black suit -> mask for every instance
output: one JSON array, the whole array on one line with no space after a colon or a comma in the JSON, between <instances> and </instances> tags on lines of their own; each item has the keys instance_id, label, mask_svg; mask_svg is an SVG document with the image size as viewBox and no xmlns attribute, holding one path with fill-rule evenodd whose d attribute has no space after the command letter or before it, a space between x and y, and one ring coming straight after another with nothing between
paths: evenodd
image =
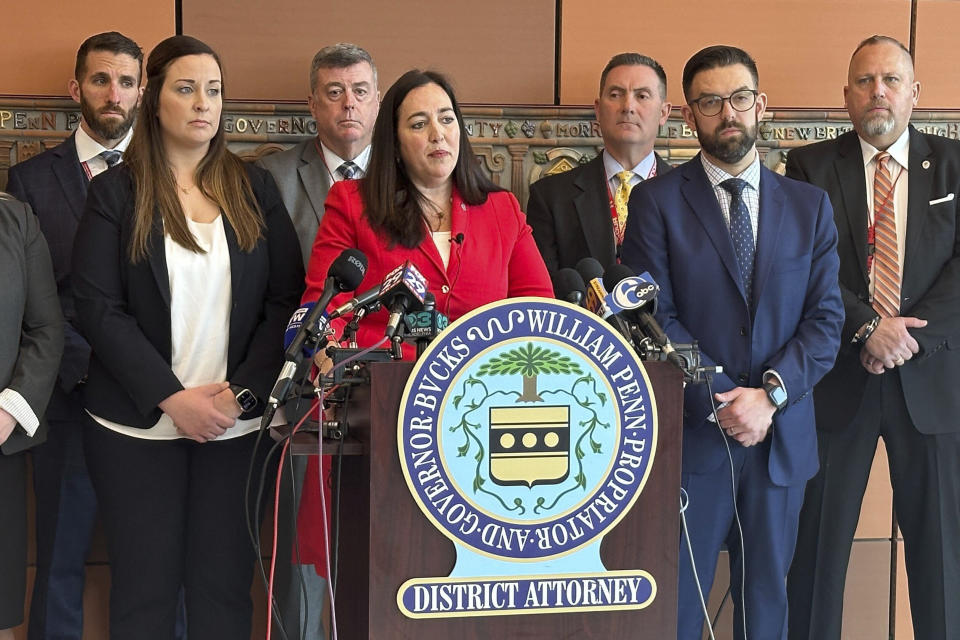
<instances>
[{"instance_id":1,"label":"black suit","mask_svg":"<svg viewBox=\"0 0 960 640\"><path fill-rule=\"evenodd\" d=\"M112 638L160 639L173 637L180 590L182 585L191 638L249 638L252 608L249 593L255 560L246 530L243 487L249 466L260 471L265 457L265 446L255 452L256 433L199 444L187 439L153 440L117 433L90 419L85 425L84 438L90 473L101 507L111 566L110 626ZM79 323L93 348L85 396L86 408L96 416L128 426L148 429L162 416L158 403L184 388L171 367L171 300L188 294L171 292L161 218L157 213L147 241L148 257L134 263L128 256L135 196L129 170L121 164L91 181L85 212L77 231L73 263ZM298 305L303 286L303 270L296 235L272 178L266 171L247 164L246 170L263 216L262 235L250 252L241 251L229 220L223 215L223 229L229 254L230 300L226 380L251 390L262 402L243 418L260 416L283 360L282 337L287 320ZM218 322L223 318L195 317L193 323Z\"/></svg>"},{"instance_id":2,"label":"black suit","mask_svg":"<svg viewBox=\"0 0 960 640\"><path fill-rule=\"evenodd\" d=\"M532 185L526 211L528 222L532 228L535 240L550 273L562 268L573 268L584 257L593 257L605 267L616 262L617 253L611 216L609 191L602 155L598 156L586 164L563 173L543 178ZM670 171L671 166L655 154L657 176Z\"/></svg>"},{"instance_id":3,"label":"black suit","mask_svg":"<svg viewBox=\"0 0 960 640\"><path fill-rule=\"evenodd\" d=\"M875 377L860 365L860 348L851 341L858 328L876 315L869 302L869 274L866 268L868 209L862 150L856 132L790 152L786 175L824 187L833 203L839 236L840 282L846 315L842 346L835 368L814 388L821 472L808 484L796 553L790 577L791 638L839 638L844 581L851 542L878 436L883 436L888 453L897 517L904 536L912 612L917 639L956 638L960 628L956 605L960 600L960 399L955 385L960 375L960 142L921 133L910 127L909 137L907 229L903 257L900 315L928 320L926 327L910 330L921 350L905 364Z\"/></svg>"},{"instance_id":4,"label":"black suit","mask_svg":"<svg viewBox=\"0 0 960 640\"><path fill-rule=\"evenodd\" d=\"M87 175L79 162L74 133L59 145L11 168L7 187L11 194L32 206L50 250L60 303L65 320L63 357L46 415L50 428L48 440L32 452L34 471L33 481L37 502L37 571L30 611L29 640L42 640L48 637L80 638L82 630L84 571L96 514L96 499L86 470L81 439L83 415L79 382L86 376L90 353L89 345L76 328L76 311L71 281L71 260L74 237L83 210L88 184Z\"/></svg>"}]
</instances>

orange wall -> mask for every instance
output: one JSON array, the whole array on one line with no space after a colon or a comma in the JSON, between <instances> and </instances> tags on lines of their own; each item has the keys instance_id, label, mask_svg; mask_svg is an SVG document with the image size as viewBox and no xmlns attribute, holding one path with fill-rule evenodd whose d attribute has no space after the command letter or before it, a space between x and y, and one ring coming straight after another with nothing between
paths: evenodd
<instances>
[{"instance_id":1,"label":"orange wall","mask_svg":"<svg viewBox=\"0 0 960 640\"><path fill-rule=\"evenodd\" d=\"M138 42L146 54L155 44L175 31L175 0L161 0L153 2L128 2L124 0L95 0L91 2L59 2L51 4L13 0L3 3L0 46L0 95L67 96L67 81L72 77L77 49L84 39L99 32L117 30Z\"/></svg>"},{"instance_id":2,"label":"orange wall","mask_svg":"<svg viewBox=\"0 0 960 640\"><path fill-rule=\"evenodd\" d=\"M499 104L553 104L556 50L560 46L560 104L590 105L596 96L599 73L610 56L623 51L641 51L659 60L668 72L670 101L681 103L680 78L684 62L696 49L723 41L743 47L756 58L771 107L840 108L848 58L859 39L880 32L908 42L911 24L911 0L730 0L719 5L713 0L647 3L618 19L623 0L562 0L560 30L556 31L556 0L485 0L482 4L455 0L354 0L348 3L337 0L181 0L184 32L208 40L223 56L231 99L303 102L307 91L309 61L317 48L337 41L352 40L371 50L381 70L381 89L385 89L401 72L413 66L435 68L450 73L464 102ZM111 0L95 0L87 5L58 3L55 11L38 12L35 2L11 2L4 8L0 49L0 95L65 96L77 46L87 35L114 28L134 37L146 50L174 31L174 0L138 4ZM960 108L960 83L956 82L954 25L960 24L960 2L953 0L918 0L916 27L917 75L923 86L919 107L927 109Z\"/></svg>"},{"instance_id":3,"label":"orange wall","mask_svg":"<svg viewBox=\"0 0 960 640\"><path fill-rule=\"evenodd\" d=\"M592 104L598 92L599 72L611 56L622 51L638 51L658 59L668 76L668 97L674 105L682 103L681 79L684 62L699 49L716 44L731 44L747 50L758 63L761 89L768 94L770 107L842 107L842 91L849 57L858 42L873 33L891 35L906 43L909 37L910 0L778 0L728 0L719 4L713 0L689 0L681 5L668 2L645 2L642 14L622 20L596 20L597 15L614 15L622 0L578 0L562 3L561 104Z\"/></svg>"}]
</instances>

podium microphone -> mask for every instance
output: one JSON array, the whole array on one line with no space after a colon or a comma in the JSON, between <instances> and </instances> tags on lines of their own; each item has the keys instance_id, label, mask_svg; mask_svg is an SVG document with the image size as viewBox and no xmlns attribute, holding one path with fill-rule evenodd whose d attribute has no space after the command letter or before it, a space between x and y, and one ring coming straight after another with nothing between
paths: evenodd
<instances>
[{"instance_id":1,"label":"podium microphone","mask_svg":"<svg viewBox=\"0 0 960 640\"><path fill-rule=\"evenodd\" d=\"M412 262L407 261L390 272L380 287L379 299L388 308L390 313L386 327L385 336L389 339L393 339L406 312L421 309L427 292L427 281Z\"/></svg>"},{"instance_id":2,"label":"podium microphone","mask_svg":"<svg viewBox=\"0 0 960 640\"><path fill-rule=\"evenodd\" d=\"M585 295L586 285L583 279L577 271L571 268L563 268L551 274L551 278L556 299L563 300L571 303L577 305L581 304Z\"/></svg>"},{"instance_id":3,"label":"podium microphone","mask_svg":"<svg viewBox=\"0 0 960 640\"><path fill-rule=\"evenodd\" d=\"M321 296L314 306L309 310L285 351L285 362L268 400L268 406L275 410L284 400L296 375L297 368L304 358L304 349L315 350L325 310L333 296L340 292L355 289L362 281L366 271L367 257L357 249L346 249L330 266ZM309 308L305 305L296 311L290 323L302 316L301 312Z\"/></svg>"}]
</instances>

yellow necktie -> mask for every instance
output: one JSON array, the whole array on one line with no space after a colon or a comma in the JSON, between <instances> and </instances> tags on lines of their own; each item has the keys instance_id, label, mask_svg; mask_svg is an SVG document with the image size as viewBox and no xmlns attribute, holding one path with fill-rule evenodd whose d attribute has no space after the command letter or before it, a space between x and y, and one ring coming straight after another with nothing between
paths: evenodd
<instances>
[{"instance_id":1,"label":"yellow necktie","mask_svg":"<svg viewBox=\"0 0 960 640\"><path fill-rule=\"evenodd\" d=\"M619 223L622 229L626 223L628 209L627 205L632 187L630 183L635 174L632 171L624 170L616 173L619 182L614 195L614 203Z\"/></svg>"}]
</instances>

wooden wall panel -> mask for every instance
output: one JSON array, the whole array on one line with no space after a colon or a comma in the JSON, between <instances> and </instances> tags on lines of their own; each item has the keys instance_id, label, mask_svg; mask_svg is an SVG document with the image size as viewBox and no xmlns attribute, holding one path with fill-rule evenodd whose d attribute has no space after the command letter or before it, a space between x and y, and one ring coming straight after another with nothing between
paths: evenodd
<instances>
[{"instance_id":1,"label":"wooden wall panel","mask_svg":"<svg viewBox=\"0 0 960 640\"><path fill-rule=\"evenodd\" d=\"M76 52L82 42L91 35L110 30L117 30L138 42L146 54L158 42L175 32L175 0L163 0L147 3L133 3L122 0L96 0L92 3L57 3L43 6L30 2L4 2L2 23L3 37L0 41L0 94L9 95L67 96L67 81L73 76Z\"/></svg>"},{"instance_id":2,"label":"wooden wall panel","mask_svg":"<svg viewBox=\"0 0 960 640\"><path fill-rule=\"evenodd\" d=\"M767 93L772 107L840 107L849 57L859 40L877 32L907 41L909 36L910 0L871 0L869 7L859 0L783 0L773 3L766 0L730 0L719 5L712 0L692 0L681 5L667 2L645 3L619 20L612 19L623 6L622 0L573 0L562 3L560 103L565 104L592 104L597 94L600 71L612 55L625 51L638 51L654 57L664 66L668 77L668 96L675 105L682 102L681 79L683 66L691 54L706 46L722 43L736 45L750 52L759 66L761 89Z\"/></svg>"},{"instance_id":3,"label":"wooden wall panel","mask_svg":"<svg viewBox=\"0 0 960 640\"><path fill-rule=\"evenodd\" d=\"M350 4L331 0L288 0L266 4L258 0L183 0L183 31L209 42L221 55L227 70L227 96L232 99L304 100L309 90L308 79L310 62L315 52L325 45L350 40L369 50L379 68L381 91L385 91L400 74L412 67L433 68L450 74L461 101L510 104L535 103L552 105L554 86L555 28L555 0L487 0L483 3L419 0L415 2L394 2L390 0L356 0Z\"/></svg>"},{"instance_id":4,"label":"wooden wall panel","mask_svg":"<svg viewBox=\"0 0 960 640\"><path fill-rule=\"evenodd\" d=\"M956 27L960 22L960 3L955 0L918 0L916 36L917 42L915 54L916 77L921 83L921 90L919 106L926 109L960 108L960 85L957 81L956 57L957 53Z\"/></svg>"}]
</instances>

